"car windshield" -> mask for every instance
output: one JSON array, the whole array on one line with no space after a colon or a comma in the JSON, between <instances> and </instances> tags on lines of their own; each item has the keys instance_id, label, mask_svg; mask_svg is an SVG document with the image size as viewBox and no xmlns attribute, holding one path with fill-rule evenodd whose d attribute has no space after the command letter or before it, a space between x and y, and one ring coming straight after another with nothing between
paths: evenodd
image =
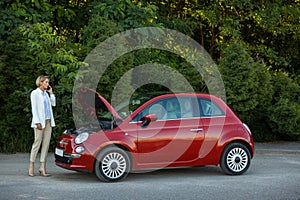
<instances>
[{"instance_id":1,"label":"car windshield","mask_svg":"<svg viewBox=\"0 0 300 200\"><path fill-rule=\"evenodd\" d=\"M157 84L147 84L142 86L135 90L130 99L125 101L120 101L114 105L112 105L117 113L121 116L122 119L125 119L137 109L141 106L148 101L153 98L164 94L169 94L173 92L169 90L169 89L161 85Z\"/></svg>"},{"instance_id":2,"label":"car windshield","mask_svg":"<svg viewBox=\"0 0 300 200\"><path fill-rule=\"evenodd\" d=\"M123 102L114 107L116 111L124 120L127 117L138 108L146 102L155 97L160 95L159 93L153 94L155 93L147 93L149 94L133 95L129 101Z\"/></svg>"}]
</instances>

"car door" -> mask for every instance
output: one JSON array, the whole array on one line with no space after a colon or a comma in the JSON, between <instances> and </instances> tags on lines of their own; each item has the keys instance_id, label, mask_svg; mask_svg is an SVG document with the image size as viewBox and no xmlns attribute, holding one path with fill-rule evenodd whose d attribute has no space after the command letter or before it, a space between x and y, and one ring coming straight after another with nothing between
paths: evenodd
<instances>
[{"instance_id":1,"label":"car door","mask_svg":"<svg viewBox=\"0 0 300 200\"><path fill-rule=\"evenodd\" d=\"M204 139L204 133L202 125L200 122L200 115L198 106L196 98L186 97L171 97L169 98L161 99L154 102L140 112L136 119L137 123L143 123L137 119L149 114L155 114L158 119L152 122L146 127L138 126L138 143L137 147L138 151L138 164L158 165L159 167L163 167L173 163L189 162L198 158L199 150ZM191 109L188 111L185 109L187 108Z\"/></svg>"},{"instance_id":2,"label":"car door","mask_svg":"<svg viewBox=\"0 0 300 200\"><path fill-rule=\"evenodd\" d=\"M202 127L203 127L205 135L206 136L201 148L199 152L199 158L203 158L208 154L210 153L217 143L220 136L226 127L225 128L226 122L225 124L226 117L225 112L225 107L219 107L217 103L215 103L212 99L208 98L198 98L198 103L199 103Z\"/></svg>"}]
</instances>

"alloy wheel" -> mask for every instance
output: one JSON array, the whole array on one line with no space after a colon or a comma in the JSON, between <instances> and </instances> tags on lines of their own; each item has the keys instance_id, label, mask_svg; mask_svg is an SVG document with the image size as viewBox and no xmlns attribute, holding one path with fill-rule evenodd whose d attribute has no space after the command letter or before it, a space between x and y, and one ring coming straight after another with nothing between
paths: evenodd
<instances>
[{"instance_id":1,"label":"alloy wheel","mask_svg":"<svg viewBox=\"0 0 300 200\"><path fill-rule=\"evenodd\" d=\"M123 155L117 152L111 152L104 157L101 164L102 171L104 175L111 179L116 179L120 177L125 173L127 164L126 165L126 160Z\"/></svg>"},{"instance_id":2,"label":"alloy wheel","mask_svg":"<svg viewBox=\"0 0 300 200\"><path fill-rule=\"evenodd\" d=\"M240 148L233 148L233 149L229 151L226 161L228 166L231 170L235 172L239 172L243 170L244 170L248 163L248 158L247 154L244 149Z\"/></svg>"}]
</instances>

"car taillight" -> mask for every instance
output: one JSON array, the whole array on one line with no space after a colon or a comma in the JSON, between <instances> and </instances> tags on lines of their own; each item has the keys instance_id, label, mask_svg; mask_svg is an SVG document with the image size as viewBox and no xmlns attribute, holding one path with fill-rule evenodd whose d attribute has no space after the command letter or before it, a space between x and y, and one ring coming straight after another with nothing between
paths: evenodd
<instances>
[{"instance_id":1,"label":"car taillight","mask_svg":"<svg viewBox=\"0 0 300 200\"><path fill-rule=\"evenodd\" d=\"M250 128L244 123L243 122L243 126L246 128L250 135L252 135Z\"/></svg>"}]
</instances>

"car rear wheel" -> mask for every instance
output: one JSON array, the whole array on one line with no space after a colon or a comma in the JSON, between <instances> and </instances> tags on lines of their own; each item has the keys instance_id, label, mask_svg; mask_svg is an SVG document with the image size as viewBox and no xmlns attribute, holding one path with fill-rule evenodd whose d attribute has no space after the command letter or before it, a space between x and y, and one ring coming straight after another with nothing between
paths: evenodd
<instances>
[{"instance_id":1,"label":"car rear wheel","mask_svg":"<svg viewBox=\"0 0 300 200\"><path fill-rule=\"evenodd\" d=\"M108 182L119 181L125 178L128 174L130 170L131 166L129 157L126 151L123 150L119 148L114 147L110 147L101 151L97 156L95 164L95 173L96 175L100 180Z\"/></svg>"},{"instance_id":2,"label":"car rear wheel","mask_svg":"<svg viewBox=\"0 0 300 200\"><path fill-rule=\"evenodd\" d=\"M251 159L250 153L248 149L245 145L238 143L232 143L225 147L225 148L222 154L220 162L220 166L223 171L227 174L232 175L238 175L242 174L247 171L250 165Z\"/></svg>"}]
</instances>

